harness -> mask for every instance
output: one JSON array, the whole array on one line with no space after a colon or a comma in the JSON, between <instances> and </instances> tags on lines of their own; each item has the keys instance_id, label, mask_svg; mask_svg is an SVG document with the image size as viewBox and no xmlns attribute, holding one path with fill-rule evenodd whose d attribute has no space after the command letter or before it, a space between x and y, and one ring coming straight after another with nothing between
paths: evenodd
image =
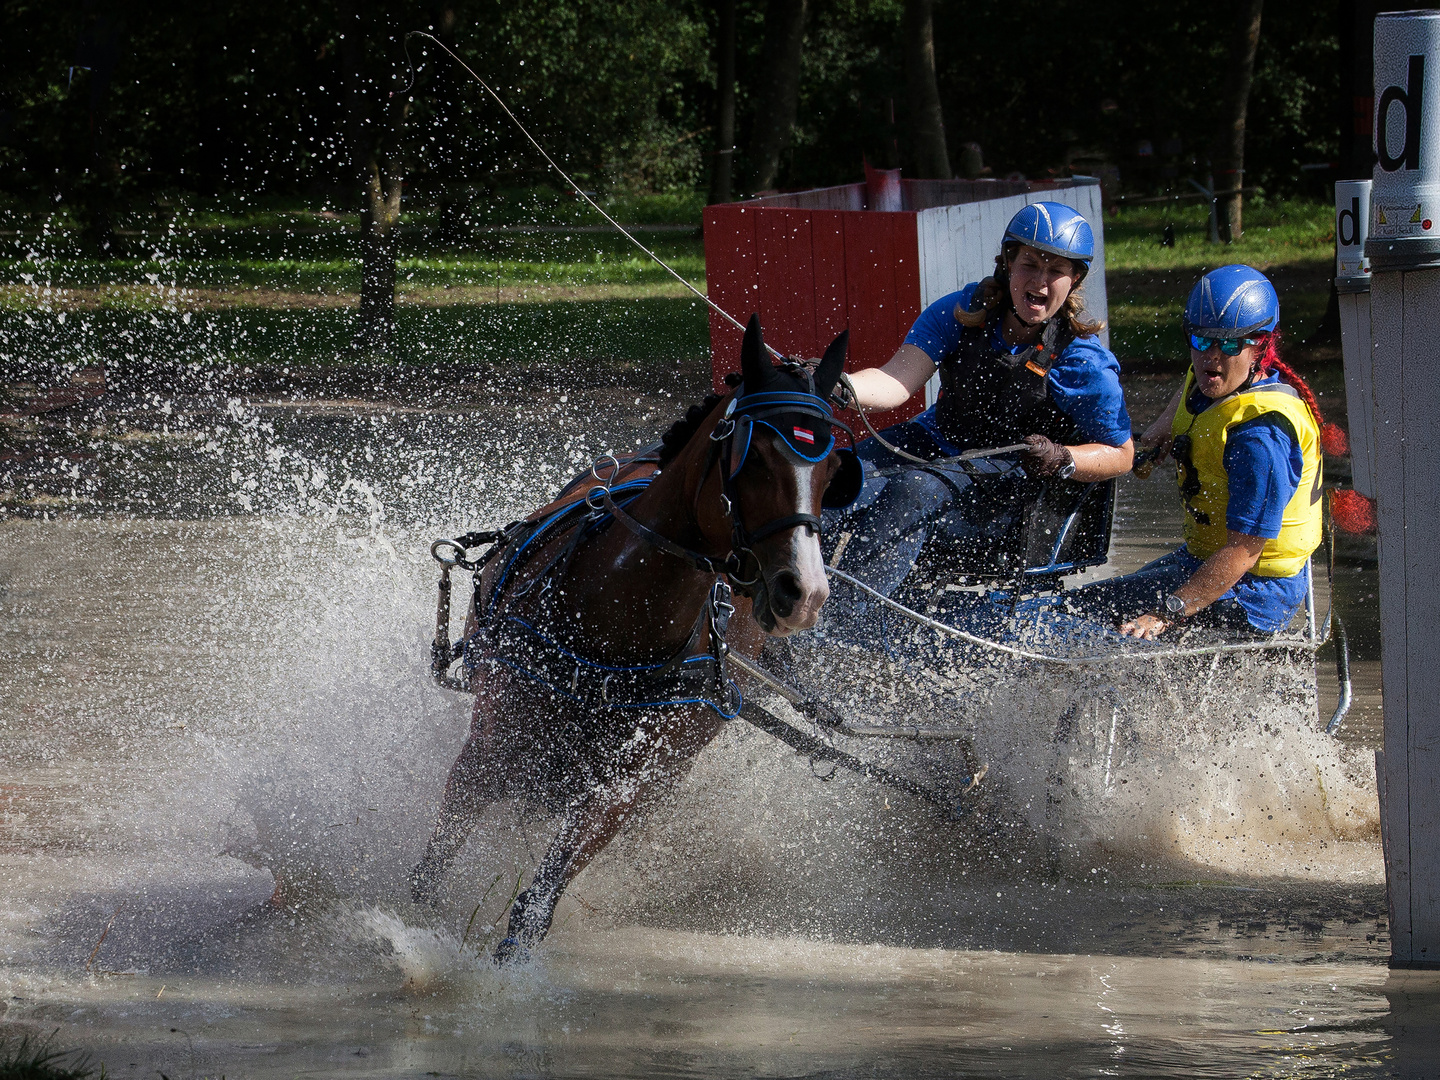
<instances>
[{"instance_id":1,"label":"harness","mask_svg":"<svg viewBox=\"0 0 1440 1080\"><path fill-rule=\"evenodd\" d=\"M760 568L752 546L781 531L801 526L818 535L822 519L808 512L786 515L750 529L741 518L734 481L747 459L757 422L776 431L787 454L812 465L824 460L836 449L833 428L850 429L835 419L828 403L814 392L813 374L793 361L779 370L809 378L805 391L763 389L747 395L742 384L710 435L705 464L696 491L697 504L712 469L721 461L721 509L732 521L731 550L722 557L707 555L682 545L635 519L626 508L653 480L654 475L616 482L624 465L611 455L599 460L590 472L596 482L582 498L540 520L513 523L496 532L473 534L432 544L432 553L442 564L441 594L431 671L442 684L468 690L470 679L452 680L447 673L451 662L462 657L469 677L482 664L501 665L547 687L559 696L591 708L654 708L703 704L727 720L738 716L743 700L737 685L727 676L727 634L735 590L747 596L759 582ZM520 617L495 614L505 588L532 554L563 531L571 534L545 566L516 589L516 596L548 589L556 573L565 570L584 540L606 527L614 519L642 541L704 573L716 575L685 642L670 658L654 664L629 666L606 665L575 654ZM471 570L476 584L475 633L451 645L448 639L449 570L455 565ZM484 598L480 589L481 570L504 550L509 558ZM474 563L465 558L467 548L487 543L492 546ZM847 505L859 492L840 491ZM697 651L703 635L708 635L708 649ZM643 454L628 463L645 462Z\"/></svg>"}]
</instances>

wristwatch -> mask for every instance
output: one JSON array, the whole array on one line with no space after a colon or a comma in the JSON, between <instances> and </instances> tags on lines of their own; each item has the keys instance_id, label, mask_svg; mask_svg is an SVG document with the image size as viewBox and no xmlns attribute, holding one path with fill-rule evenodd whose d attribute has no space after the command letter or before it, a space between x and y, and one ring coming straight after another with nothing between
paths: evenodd
<instances>
[{"instance_id":1,"label":"wristwatch","mask_svg":"<svg viewBox=\"0 0 1440 1080\"><path fill-rule=\"evenodd\" d=\"M1187 602L1183 599L1174 594L1170 594L1165 597L1164 606L1167 613L1175 619L1184 618L1186 614Z\"/></svg>"},{"instance_id":2,"label":"wristwatch","mask_svg":"<svg viewBox=\"0 0 1440 1080\"><path fill-rule=\"evenodd\" d=\"M1068 462L1059 469L1056 475L1060 479L1070 479L1076 471L1076 464L1072 457Z\"/></svg>"}]
</instances>

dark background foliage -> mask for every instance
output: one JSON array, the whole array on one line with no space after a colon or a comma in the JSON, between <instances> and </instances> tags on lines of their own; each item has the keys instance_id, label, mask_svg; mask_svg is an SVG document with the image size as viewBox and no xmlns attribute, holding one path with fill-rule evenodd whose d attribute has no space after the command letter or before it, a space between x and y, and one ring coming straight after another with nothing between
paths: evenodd
<instances>
[{"instance_id":1,"label":"dark background foliage","mask_svg":"<svg viewBox=\"0 0 1440 1080\"><path fill-rule=\"evenodd\" d=\"M173 190L260 195L348 194L353 182L342 137L345 105L336 5L309 0L144 0L4 0L0 5L0 193L24 207L66 207L82 221L105 203L151 200ZM939 0L935 9L936 60L951 156L961 173L964 143L978 144L991 175L1108 171L1129 192L1162 191L1203 173L1219 120L1233 12L1212 0ZM703 187L714 155L715 11L701 0L456 0L450 3L356 2L367 28L366 71L402 93L409 74L400 31L428 28L450 43L507 98L553 152L596 190L692 190ZM862 156L887 166L908 164L900 0L813 0L808 13L797 128L782 162L780 184L795 188L857 179ZM1343 110L1338 2L1272 3L1265 10L1248 130L1246 182L1280 194L1319 190L1325 175L1300 166L1337 160ZM533 183L544 174L540 163L474 84L422 40L410 40L417 75L403 137L410 198L459 187L482 192ZM737 175L743 178L763 26L763 0L739 2Z\"/></svg>"}]
</instances>

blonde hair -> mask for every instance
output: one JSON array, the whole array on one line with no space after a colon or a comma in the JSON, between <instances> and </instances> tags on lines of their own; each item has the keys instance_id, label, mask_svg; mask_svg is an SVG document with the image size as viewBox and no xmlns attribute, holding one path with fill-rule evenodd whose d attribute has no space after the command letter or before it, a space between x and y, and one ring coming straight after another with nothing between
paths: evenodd
<instances>
[{"instance_id":1,"label":"blonde hair","mask_svg":"<svg viewBox=\"0 0 1440 1080\"><path fill-rule=\"evenodd\" d=\"M1002 302L1009 300L1009 279L1008 264L1019 245L1012 241L1007 244L1001 254L997 255L994 274L982 280L977 286L968 311L961 310L957 305L953 315L963 325L969 327L982 327L989 316ZM1097 335L1105 326L1104 321L1091 321L1084 318L1083 279L1074 283L1058 314L1065 319L1074 338Z\"/></svg>"}]
</instances>

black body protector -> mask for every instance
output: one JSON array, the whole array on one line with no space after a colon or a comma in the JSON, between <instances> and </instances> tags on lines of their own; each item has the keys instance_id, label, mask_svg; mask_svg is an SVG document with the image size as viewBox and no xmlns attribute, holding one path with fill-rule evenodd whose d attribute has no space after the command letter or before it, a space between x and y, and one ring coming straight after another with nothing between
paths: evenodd
<instances>
[{"instance_id":1,"label":"black body protector","mask_svg":"<svg viewBox=\"0 0 1440 1080\"><path fill-rule=\"evenodd\" d=\"M1080 431L1075 422L1058 408L1049 393L1047 377L1051 366L1074 338L1066 320L1054 317L1045 324L1040 343L1013 355L996 349L993 340L1001 314L998 309L981 327L963 327L960 347L940 363L941 392L936 408L941 433L961 451L1014 444L1033 434L1043 435L1060 444L1073 445L1080 441Z\"/></svg>"},{"instance_id":2,"label":"black body protector","mask_svg":"<svg viewBox=\"0 0 1440 1080\"><path fill-rule=\"evenodd\" d=\"M976 545L973 550L927 550L928 559L940 566L984 577L1070 571L1105 562L1113 517L1114 481L1092 484L1059 479L1039 480L1013 471L986 481L972 476L975 521L991 521L991 546ZM959 451L1016 444L1031 434L1042 434L1058 444L1074 445L1084 440L1077 423L1058 408L1047 387L1050 367L1075 337L1065 318L1049 319L1038 343L1012 355L995 348L993 341L1003 310L992 314L981 327L963 327L960 346L940 363L941 391L936 408L940 431Z\"/></svg>"}]
</instances>

